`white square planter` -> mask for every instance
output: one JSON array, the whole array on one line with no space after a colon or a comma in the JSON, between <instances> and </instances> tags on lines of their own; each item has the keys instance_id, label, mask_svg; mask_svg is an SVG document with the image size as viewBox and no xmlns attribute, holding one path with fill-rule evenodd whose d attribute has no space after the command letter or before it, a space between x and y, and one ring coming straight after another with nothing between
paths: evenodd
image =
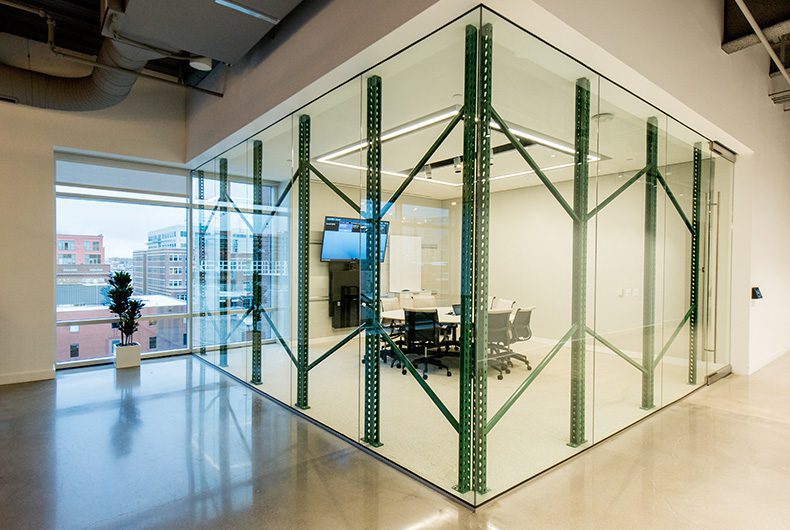
<instances>
[{"instance_id":1,"label":"white square planter","mask_svg":"<svg viewBox=\"0 0 790 530\"><path fill-rule=\"evenodd\" d=\"M126 346L120 346L116 345L114 348L115 356L115 367L118 369L125 368L140 367L141 351L141 345L134 343Z\"/></svg>"}]
</instances>

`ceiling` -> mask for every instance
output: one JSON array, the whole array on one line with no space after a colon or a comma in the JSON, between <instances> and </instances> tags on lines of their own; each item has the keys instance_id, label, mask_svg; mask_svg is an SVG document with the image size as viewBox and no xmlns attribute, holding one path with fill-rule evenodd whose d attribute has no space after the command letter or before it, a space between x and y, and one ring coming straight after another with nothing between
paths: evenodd
<instances>
[{"instance_id":1,"label":"ceiling","mask_svg":"<svg viewBox=\"0 0 790 530\"><path fill-rule=\"evenodd\" d=\"M248 15L219 4L212 0L128 0L125 4L125 11L118 19L115 29L124 36L145 44L160 47L184 55L203 55L214 59L214 68L221 62L231 64L237 61L264 36L272 37L275 23ZM101 0L23 0L24 4L39 9L43 9L53 17L56 23L55 43L58 47L89 56L96 56L103 40ZM41 43L47 43L47 25L42 17L0 4L0 32ZM171 58L163 58L148 62L147 69L180 79L188 84L195 85L208 74L190 68L187 61ZM276 21L288 15L301 1L295 0L233 0L234 4L270 14Z\"/></svg>"}]
</instances>

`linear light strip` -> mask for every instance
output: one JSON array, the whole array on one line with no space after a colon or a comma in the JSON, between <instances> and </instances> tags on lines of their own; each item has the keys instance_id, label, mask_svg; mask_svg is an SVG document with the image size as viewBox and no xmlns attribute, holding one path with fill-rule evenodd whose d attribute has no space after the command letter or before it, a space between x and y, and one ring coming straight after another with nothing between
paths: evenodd
<instances>
[{"instance_id":1,"label":"linear light strip","mask_svg":"<svg viewBox=\"0 0 790 530\"><path fill-rule=\"evenodd\" d=\"M267 22L275 25L282 21L278 18L244 5L239 4L230 0L214 0L215 3L222 6Z\"/></svg>"}]
</instances>

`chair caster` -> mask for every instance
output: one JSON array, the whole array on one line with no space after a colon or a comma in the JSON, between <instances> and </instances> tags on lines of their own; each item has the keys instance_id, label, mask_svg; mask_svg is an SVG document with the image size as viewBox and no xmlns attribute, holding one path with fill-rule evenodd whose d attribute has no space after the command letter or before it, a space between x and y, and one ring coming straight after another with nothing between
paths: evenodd
<instances>
[{"instance_id":1,"label":"chair caster","mask_svg":"<svg viewBox=\"0 0 790 530\"><path fill-rule=\"evenodd\" d=\"M399 361L395 366L400 369L401 367L402 369L402 365Z\"/></svg>"},{"instance_id":2,"label":"chair caster","mask_svg":"<svg viewBox=\"0 0 790 530\"><path fill-rule=\"evenodd\" d=\"M423 373L422 376L423 379L426 380L428 379L428 375L427 373Z\"/></svg>"},{"instance_id":3,"label":"chair caster","mask_svg":"<svg viewBox=\"0 0 790 530\"><path fill-rule=\"evenodd\" d=\"M406 369L402 369L402 375L406 375L407 371Z\"/></svg>"},{"instance_id":4,"label":"chair caster","mask_svg":"<svg viewBox=\"0 0 790 530\"><path fill-rule=\"evenodd\" d=\"M503 376L501 373L497 375L497 379L499 380L503 380Z\"/></svg>"},{"instance_id":5,"label":"chair caster","mask_svg":"<svg viewBox=\"0 0 790 530\"><path fill-rule=\"evenodd\" d=\"M449 378L452 374L450 370L447 370L446 374Z\"/></svg>"},{"instance_id":6,"label":"chair caster","mask_svg":"<svg viewBox=\"0 0 790 530\"><path fill-rule=\"evenodd\" d=\"M505 372L506 374L510 374L511 373L510 369L506 369Z\"/></svg>"},{"instance_id":7,"label":"chair caster","mask_svg":"<svg viewBox=\"0 0 790 530\"><path fill-rule=\"evenodd\" d=\"M532 370L532 366L531 365L527 365L527 369L531 371Z\"/></svg>"}]
</instances>

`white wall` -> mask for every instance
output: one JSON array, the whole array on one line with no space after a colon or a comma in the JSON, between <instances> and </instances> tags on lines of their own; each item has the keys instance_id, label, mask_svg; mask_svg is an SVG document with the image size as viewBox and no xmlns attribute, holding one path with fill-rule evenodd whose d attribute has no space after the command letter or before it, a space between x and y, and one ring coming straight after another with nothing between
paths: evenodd
<instances>
[{"instance_id":1,"label":"white wall","mask_svg":"<svg viewBox=\"0 0 790 530\"><path fill-rule=\"evenodd\" d=\"M0 182L3 192L0 196L0 213L4 227L0 234L0 334L0 384L47 378L52 377L55 352L55 235L54 149L69 148L179 163L184 163L185 137L185 104L183 89L140 79L128 99L116 107L104 111L75 113L49 111L0 102Z\"/></svg>"}]
</instances>

